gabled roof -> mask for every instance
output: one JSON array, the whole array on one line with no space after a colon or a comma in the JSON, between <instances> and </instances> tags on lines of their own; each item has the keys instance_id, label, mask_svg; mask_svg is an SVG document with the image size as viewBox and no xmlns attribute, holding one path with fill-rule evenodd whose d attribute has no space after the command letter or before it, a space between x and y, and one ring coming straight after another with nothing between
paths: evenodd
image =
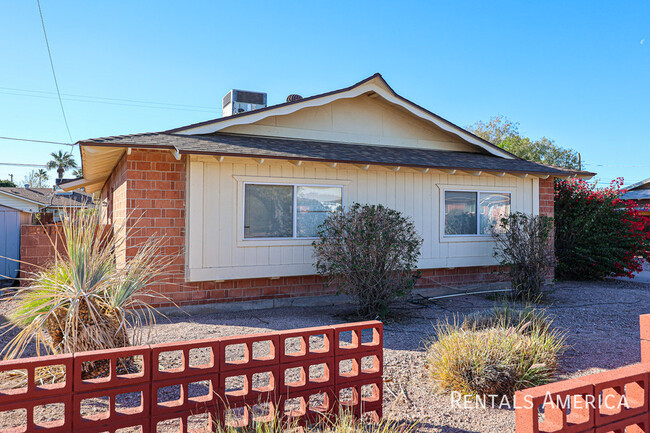
<instances>
[{"instance_id":1,"label":"gabled roof","mask_svg":"<svg viewBox=\"0 0 650 433\"><path fill-rule=\"evenodd\" d=\"M633 184L627 187L626 189L629 191L630 191L644 187L646 185L650 184L650 178L648 178L646 179L641 181Z\"/></svg>"},{"instance_id":2,"label":"gabled roof","mask_svg":"<svg viewBox=\"0 0 650 433\"><path fill-rule=\"evenodd\" d=\"M626 188L628 192L622 195L621 198L625 200L650 200L650 178L638 182L631 185Z\"/></svg>"},{"instance_id":3,"label":"gabled roof","mask_svg":"<svg viewBox=\"0 0 650 433\"><path fill-rule=\"evenodd\" d=\"M380 74L377 73L361 81L348 87L316 95L259 109L210 120L172 129L164 132L186 135L215 133L231 126L254 123L270 116L289 114L305 108L324 105L338 99L355 97L364 94L376 94L389 102L426 121L445 131L453 134L462 140L492 154L506 158L517 158L516 156L483 139L447 120L396 93L388 84Z\"/></svg>"},{"instance_id":4,"label":"gabled roof","mask_svg":"<svg viewBox=\"0 0 650 433\"><path fill-rule=\"evenodd\" d=\"M92 204L92 195L86 193L82 191L74 191L70 193L56 194L52 188L29 188L7 187L0 187L0 194L8 195L44 207L84 207Z\"/></svg>"},{"instance_id":5,"label":"gabled roof","mask_svg":"<svg viewBox=\"0 0 650 433\"><path fill-rule=\"evenodd\" d=\"M399 95L389 86L380 74L376 74L349 87L264 108L198 123L162 132L117 136L83 140L79 142L83 162L84 178L62 183L61 187L67 190L83 187L90 193L100 190L110 175L115 166L128 148L169 149L179 158L181 154L201 154L334 162L430 168L465 169L475 172L484 171L502 175L506 172L562 176L592 177L594 173L564 169L526 161L490 143ZM367 143L355 143L339 141L323 141L290 137L269 137L260 135L227 133L229 127L252 124L271 116L285 116L306 108L323 106L340 99L354 98L364 95L374 98L381 97L388 104L457 138L476 152L438 150L434 149L371 145Z\"/></svg>"},{"instance_id":6,"label":"gabled roof","mask_svg":"<svg viewBox=\"0 0 650 433\"><path fill-rule=\"evenodd\" d=\"M574 171L519 159L507 159L483 153L448 151L429 149L363 145L351 143L330 142L217 133L205 135L183 135L172 133L148 133L89 140L85 143L101 146L164 149L174 150L180 154L197 154L309 161L334 162L356 164L379 164L383 165L428 168L438 168L493 172L515 172L548 175L573 175Z\"/></svg>"}]
</instances>

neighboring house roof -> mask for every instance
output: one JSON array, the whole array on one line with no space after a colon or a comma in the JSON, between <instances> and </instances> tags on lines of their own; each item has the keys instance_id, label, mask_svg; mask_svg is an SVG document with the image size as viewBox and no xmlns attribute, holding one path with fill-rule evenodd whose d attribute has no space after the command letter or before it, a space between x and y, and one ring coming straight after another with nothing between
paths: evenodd
<instances>
[{"instance_id":1,"label":"neighboring house roof","mask_svg":"<svg viewBox=\"0 0 650 433\"><path fill-rule=\"evenodd\" d=\"M431 168L465 169L475 171L510 172L548 175L592 177L594 173L557 168L524 160L486 141L397 94L386 82L380 74L376 74L349 87L293 101L160 132L107 137L80 141L84 178L60 183L61 187L67 190L83 187L90 193L100 190L128 148L169 149L179 158L181 154L210 154L224 156L236 156L338 162ZM395 146L352 140L327 137L323 140L309 139L299 139L295 136L271 138L265 133L233 131L239 127L256 124L273 116L288 116L300 110L306 110L365 96L375 99L379 98L390 107L462 143L465 150L454 151L416 147Z\"/></svg>"},{"instance_id":2,"label":"neighboring house roof","mask_svg":"<svg viewBox=\"0 0 650 433\"><path fill-rule=\"evenodd\" d=\"M639 189L637 190L629 191L625 194L621 196L622 199L627 200L650 200L650 189Z\"/></svg>"},{"instance_id":3,"label":"neighboring house roof","mask_svg":"<svg viewBox=\"0 0 650 433\"><path fill-rule=\"evenodd\" d=\"M650 188L650 177L646 179L641 181L633 184L626 188L629 192L630 191L641 188Z\"/></svg>"},{"instance_id":4,"label":"neighboring house roof","mask_svg":"<svg viewBox=\"0 0 650 433\"><path fill-rule=\"evenodd\" d=\"M92 195L86 193L82 191L73 191L69 193L55 193L52 188L29 188L7 187L0 187L0 195L10 196L42 207L85 207L92 204Z\"/></svg>"},{"instance_id":5,"label":"neighboring house roof","mask_svg":"<svg viewBox=\"0 0 650 433\"><path fill-rule=\"evenodd\" d=\"M626 188L628 192L622 195L621 198L625 200L650 200L650 178L649 178L633 184Z\"/></svg>"},{"instance_id":6,"label":"neighboring house roof","mask_svg":"<svg viewBox=\"0 0 650 433\"><path fill-rule=\"evenodd\" d=\"M555 175L571 175L574 171L536 163L521 159L508 159L482 153L477 153L382 146L362 145L351 143L330 142L296 139L288 139L228 134L192 135L182 135L170 133L147 133L95 139L85 141L96 145L155 148L175 150L180 154L199 154L255 157L259 158L321 161L364 164L368 163L395 166L406 166L427 168L464 169L479 171L533 173Z\"/></svg>"}]
</instances>

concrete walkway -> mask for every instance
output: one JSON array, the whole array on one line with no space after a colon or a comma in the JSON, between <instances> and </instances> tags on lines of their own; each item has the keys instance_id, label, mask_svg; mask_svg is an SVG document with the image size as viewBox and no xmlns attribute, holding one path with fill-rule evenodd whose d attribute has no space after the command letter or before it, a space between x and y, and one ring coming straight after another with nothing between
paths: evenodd
<instances>
[{"instance_id":1,"label":"concrete walkway","mask_svg":"<svg viewBox=\"0 0 650 433\"><path fill-rule=\"evenodd\" d=\"M650 263L646 262L643 267L642 271L636 274L634 278L622 277L616 277L615 279L623 281L633 282L646 284L650 284Z\"/></svg>"}]
</instances>

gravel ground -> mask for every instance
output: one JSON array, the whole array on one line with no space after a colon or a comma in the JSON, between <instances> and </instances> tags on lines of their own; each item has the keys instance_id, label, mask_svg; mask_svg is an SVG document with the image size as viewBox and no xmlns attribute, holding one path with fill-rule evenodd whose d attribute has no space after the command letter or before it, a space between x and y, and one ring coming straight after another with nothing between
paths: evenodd
<instances>
[{"instance_id":1,"label":"gravel ground","mask_svg":"<svg viewBox=\"0 0 650 433\"><path fill-rule=\"evenodd\" d=\"M499 433L514 432L514 411L507 409L463 409L450 407L450 396L434 393L426 374L422 341L433 333L432 323L459 314L466 314L491 308L496 303L486 297L477 295L447 299L423 305L404 304L399 306L400 319L384 323L384 414L393 419L419 421L421 431L454 433L487 432ZM569 348L562 361L559 379L579 376L638 362L640 358L638 316L650 312L647 306L650 299L650 284L610 280L603 282L559 282L548 296L546 308L554 320L554 325L567 331ZM190 316L179 314L160 320L147 343L155 343L210 338L295 328L319 326L345 322L346 307L324 307L320 308L293 308L196 315ZM164 390L160 397L170 400L177 398L178 390ZM207 385L197 384L191 394L202 395L206 393ZM18 421L3 419L0 415L0 429ZM233 390L241 389L241 383L234 380L227 386ZM170 355L166 362L170 369L179 362ZM264 385L269 379L260 376L252 386ZM99 401L87 411L98 411L104 402ZM128 397L122 404L125 408L134 404ZM197 359L190 362L199 362L206 354L196 353ZM44 410L43 417L52 419L51 411ZM1 336L0 346L4 345L9 336ZM231 353L235 359L239 354Z\"/></svg>"}]
</instances>

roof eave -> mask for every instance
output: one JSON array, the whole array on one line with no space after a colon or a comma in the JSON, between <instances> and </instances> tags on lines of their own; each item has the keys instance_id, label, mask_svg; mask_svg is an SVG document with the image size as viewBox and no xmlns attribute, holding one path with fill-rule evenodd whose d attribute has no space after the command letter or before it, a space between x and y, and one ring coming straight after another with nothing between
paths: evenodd
<instances>
[{"instance_id":1,"label":"roof eave","mask_svg":"<svg viewBox=\"0 0 650 433\"><path fill-rule=\"evenodd\" d=\"M4 191L0 191L0 193L19 199L27 202L39 205L46 205L47 203L40 202L22 197L18 195L9 193L9 192Z\"/></svg>"},{"instance_id":2,"label":"roof eave","mask_svg":"<svg viewBox=\"0 0 650 433\"><path fill-rule=\"evenodd\" d=\"M566 169L560 172L525 170L497 170L483 169L474 167L452 166L425 165L397 163L393 165L398 165L404 167L437 169L458 170L480 170L487 173L500 173L505 172L510 173L525 174L563 178L575 177L585 179L589 179L595 176L596 173ZM180 155L197 155L230 157L253 158L260 158L260 155L251 154L183 150L171 145L164 145L156 146L131 143L97 143L85 141L79 144L86 146L109 147L133 148L157 150L166 150L173 151ZM364 164L376 166L384 166L388 164L387 162L382 162L359 160L345 160L329 158L317 158L284 156L264 155L263 159L269 159L295 161L326 162L330 163L351 164ZM70 189L62 188L67 191Z\"/></svg>"},{"instance_id":3,"label":"roof eave","mask_svg":"<svg viewBox=\"0 0 650 433\"><path fill-rule=\"evenodd\" d=\"M641 181L635 183L631 185L626 188L628 191L633 190L637 188L647 184L650 183L650 178L648 178Z\"/></svg>"}]
</instances>

